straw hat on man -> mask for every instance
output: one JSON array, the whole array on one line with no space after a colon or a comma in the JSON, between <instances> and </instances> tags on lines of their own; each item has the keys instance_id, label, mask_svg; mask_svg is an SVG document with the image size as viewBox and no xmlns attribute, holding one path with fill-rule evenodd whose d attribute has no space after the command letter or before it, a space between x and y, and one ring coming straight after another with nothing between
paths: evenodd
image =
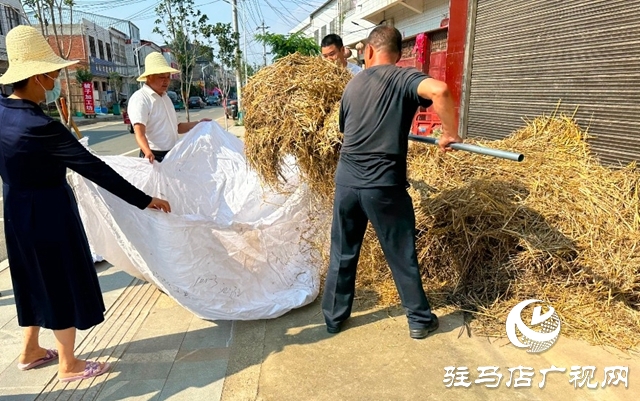
<instances>
[{"instance_id":1,"label":"straw hat on man","mask_svg":"<svg viewBox=\"0 0 640 401\"><path fill-rule=\"evenodd\" d=\"M164 158L175 145L179 139L179 135L187 132L201 121L211 121L207 118L192 122L179 123L173 102L167 94L171 79L171 74L179 73L180 71L170 66L164 56L158 52L151 52L145 58L145 72L136 79L140 82L145 82L144 86L133 94L128 103L127 112L134 130L136 142L140 148L139 156L148 159L151 164L155 161L162 162Z\"/></svg>"},{"instance_id":2,"label":"straw hat on man","mask_svg":"<svg viewBox=\"0 0 640 401\"><path fill-rule=\"evenodd\" d=\"M56 101L60 94L59 69L78 63L63 59L55 54L43 36L33 27L21 25L14 28L5 36L9 68L0 78L1 84L13 84L13 94L0 97L0 174L3 184L6 243L19 325L25 327L23 347L17 368L27 370L59 359L58 379L66 382L98 376L109 370L109 364L80 360L74 356L76 329L84 330L103 322L105 308L99 283L74 195L66 179L66 169L70 168L138 208L153 208L170 211L169 203L149 196L134 187L89 151L59 122L44 114L39 103ZM39 344L38 335L41 327L52 329L58 349L44 349Z\"/></svg>"},{"instance_id":3,"label":"straw hat on man","mask_svg":"<svg viewBox=\"0 0 640 401\"><path fill-rule=\"evenodd\" d=\"M148 76L153 75L168 74L166 73L172 74L179 73L180 71L171 67L165 58L161 53L157 52L153 52L148 54L145 58L145 72L137 78L137 81L142 82L146 82Z\"/></svg>"}]
</instances>

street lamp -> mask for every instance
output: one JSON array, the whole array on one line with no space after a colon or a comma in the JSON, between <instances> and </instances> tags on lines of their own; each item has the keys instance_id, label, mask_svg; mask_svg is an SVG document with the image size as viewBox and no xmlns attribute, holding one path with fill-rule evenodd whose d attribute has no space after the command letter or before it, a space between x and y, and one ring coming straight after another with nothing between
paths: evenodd
<instances>
[{"instance_id":1,"label":"street lamp","mask_svg":"<svg viewBox=\"0 0 640 401\"><path fill-rule=\"evenodd\" d=\"M149 43L145 43L133 49L134 55L136 59L137 68L138 72L138 78L141 74L141 67L139 57L139 51L141 48L146 46L150 44ZM138 87L142 87L142 82L140 82Z\"/></svg>"}]
</instances>

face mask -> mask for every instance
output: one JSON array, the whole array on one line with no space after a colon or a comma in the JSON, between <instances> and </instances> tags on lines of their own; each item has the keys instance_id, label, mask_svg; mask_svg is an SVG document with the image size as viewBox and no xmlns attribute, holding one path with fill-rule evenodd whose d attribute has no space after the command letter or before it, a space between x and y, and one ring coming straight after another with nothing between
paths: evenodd
<instances>
[{"instance_id":1,"label":"face mask","mask_svg":"<svg viewBox=\"0 0 640 401\"><path fill-rule=\"evenodd\" d=\"M46 90L43 85L39 83L41 87L45 90L45 101L47 104L55 102L60 96L61 92L61 86L59 78L55 78L57 79L54 79L54 87L50 90ZM48 76L47 74L47 77L52 78Z\"/></svg>"}]
</instances>

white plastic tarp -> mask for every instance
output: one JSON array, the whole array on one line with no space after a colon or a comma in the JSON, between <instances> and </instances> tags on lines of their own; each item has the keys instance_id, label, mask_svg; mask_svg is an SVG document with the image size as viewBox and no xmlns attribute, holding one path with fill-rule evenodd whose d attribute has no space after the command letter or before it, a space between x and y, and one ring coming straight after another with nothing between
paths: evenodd
<instances>
[{"instance_id":1,"label":"white plastic tarp","mask_svg":"<svg viewBox=\"0 0 640 401\"><path fill-rule=\"evenodd\" d=\"M319 273L310 260L309 243L300 240L303 232L309 229L308 201L306 185L298 185L295 168L289 168L287 179L290 185L288 194L278 194L263 188L256 173L248 169L243 149L243 142L224 130L215 121L199 124L184 137L162 162L150 164L146 159L121 156L101 156L103 160L130 182L147 193L169 200L173 213L137 209L74 172L69 178L77 197L81 215L92 250L109 262L133 275L154 283L183 306L201 318L246 320L277 317L293 309L310 303L317 297L319 289Z\"/></svg>"}]
</instances>

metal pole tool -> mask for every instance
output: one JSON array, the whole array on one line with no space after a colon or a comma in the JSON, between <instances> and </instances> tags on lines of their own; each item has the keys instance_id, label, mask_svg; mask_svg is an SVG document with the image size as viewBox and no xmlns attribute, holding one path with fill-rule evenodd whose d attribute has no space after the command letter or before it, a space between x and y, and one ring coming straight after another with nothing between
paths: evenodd
<instances>
[{"instance_id":1,"label":"metal pole tool","mask_svg":"<svg viewBox=\"0 0 640 401\"><path fill-rule=\"evenodd\" d=\"M473 145L461 143L454 143L449 146L453 149L470 152L514 161L521 162L524 160L524 154L518 153ZM438 145L438 139L433 137L412 135L409 135L409 139L418 142L426 143L434 145Z\"/></svg>"}]
</instances>

